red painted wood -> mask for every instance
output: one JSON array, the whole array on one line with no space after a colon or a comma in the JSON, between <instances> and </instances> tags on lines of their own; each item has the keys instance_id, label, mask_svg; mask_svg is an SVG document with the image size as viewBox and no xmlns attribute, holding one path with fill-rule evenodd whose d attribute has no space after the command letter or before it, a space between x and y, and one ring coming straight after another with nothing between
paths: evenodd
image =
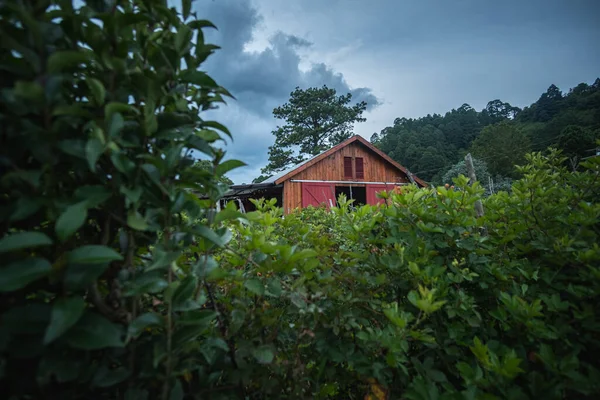
<instances>
[{"instance_id":1,"label":"red painted wood","mask_svg":"<svg viewBox=\"0 0 600 400\"><path fill-rule=\"evenodd\" d=\"M335 185L323 183L302 183L302 207L304 208L311 205L316 207L324 203L329 209L331 205L336 205L335 192Z\"/></svg>"},{"instance_id":2,"label":"red painted wood","mask_svg":"<svg viewBox=\"0 0 600 400\"><path fill-rule=\"evenodd\" d=\"M385 200L377 197L376 194L381 191L390 191L393 189L393 185L374 184L370 184L366 186L366 191L367 203L371 205L381 204L385 204Z\"/></svg>"}]
</instances>

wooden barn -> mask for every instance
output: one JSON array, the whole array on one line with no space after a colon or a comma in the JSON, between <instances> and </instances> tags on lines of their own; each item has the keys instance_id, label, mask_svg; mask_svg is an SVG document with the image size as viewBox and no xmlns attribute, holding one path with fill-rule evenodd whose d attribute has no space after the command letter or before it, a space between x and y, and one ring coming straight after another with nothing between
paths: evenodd
<instances>
[{"instance_id":1,"label":"wooden barn","mask_svg":"<svg viewBox=\"0 0 600 400\"><path fill-rule=\"evenodd\" d=\"M278 174L258 184L233 185L223 201L235 200L247 211L253 209L249 198L277 198L277 205L283 207L285 213L311 205L315 206L324 205L328 207L336 204L336 200L341 193L355 200L354 204L376 204L384 201L376 196L377 192L391 190L398 186L414 183L421 187L427 186L425 182L413 175L404 167L385 154L359 135L355 135L336 146L316 156Z\"/></svg>"}]
</instances>

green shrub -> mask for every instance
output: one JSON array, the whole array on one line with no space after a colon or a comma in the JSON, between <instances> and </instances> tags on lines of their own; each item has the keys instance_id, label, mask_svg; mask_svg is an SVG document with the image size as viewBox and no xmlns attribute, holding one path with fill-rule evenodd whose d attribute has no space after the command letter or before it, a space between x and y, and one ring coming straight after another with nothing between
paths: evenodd
<instances>
[{"instance_id":1,"label":"green shrub","mask_svg":"<svg viewBox=\"0 0 600 400\"><path fill-rule=\"evenodd\" d=\"M222 102L230 94L198 68L217 47L204 42L202 31L213 24L190 14L190 1L184 1L183 16L160 0L143 1L90 1L74 9L70 1L2 2L0 18L2 86L0 165L2 170L0 219L2 223L0 287L0 376L4 398L89 398L92 392L94 398L181 398L190 387L204 387L204 381L215 378L200 371L199 352L221 351L228 346L207 331L216 315L214 304L207 308L208 283L200 280L201 265L189 257L191 245L207 250L227 243L230 233L190 222L213 217L209 208L221 194L218 178L241 163L235 160L223 161L224 153L213 145L230 132L218 122L201 119L200 113ZM191 151L202 152L212 159L213 172L192 168ZM196 191L209 195L206 201L197 200Z\"/></svg>"},{"instance_id":2,"label":"green shrub","mask_svg":"<svg viewBox=\"0 0 600 400\"><path fill-rule=\"evenodd\" d=\"M257 296L251 299L236 290L220 293L231 315L244 315L245 327L229 339L271 348L276 355L272 363L252 376L266 397L280 398L284 392L291 398L347 398L381 390L395 398L418 399L457 398L507 398L526 399L594 398L600 389L598 363L593 355L600 351L597 330L600 325L594 305L599 301L599 249L600 207L595 199L600 191L600 159L591 159L584 172L568 173L558 152L547 155L531 154L511 194L504 192L485 199L486 216L478 219L473 207L484 191L479 185L470 188L464 175L454 180L456 189L418 189L411 187L390 196L391 207L365 206L351 212L344 198L332 212L312 208L280 218L280 211L259 202L259 211L248 215L249 223L238 222L232 228L239 238L231 243L232 249L219 257L221 268L241 270L248 280L245 287ZM289 243L308 249L291 255Z\"/></svg>"},{"instance_id":3,"label":"green shrub","mask_svg":"<svg viewBox=\"0 0 600 400\"><path fill-rule=\"evenodd\" d=\"M560 153L531 154L511 190L484 198L485 216L478 218L473 210L484 189L459 175L454 189L405 187L401 193L387 194L389 205L352 208L344 198L330 211L320 207L286 215L270 201L256 200L257 211L242 216L232 203L217 213L213 206L223 193L218 179L241 162L226 160L214 143L229 132L219 123L202 119L200 115L229 94L198 68L216 47L204 43L202 29L213 25L192 15L187 1L180 16L160 1L110 3L96 0L76 9L63 1L54 3L2 3L0 24L1 106L1 160L0 319L0 392L8 399L355 399L359 398L446 399L593 399L600 391L599 347L600 257L600 158L590 158L579 172L568 172ZM201 151L212 159L213 168L194 168L190 150Z\"/></svg>"}]
</instances>

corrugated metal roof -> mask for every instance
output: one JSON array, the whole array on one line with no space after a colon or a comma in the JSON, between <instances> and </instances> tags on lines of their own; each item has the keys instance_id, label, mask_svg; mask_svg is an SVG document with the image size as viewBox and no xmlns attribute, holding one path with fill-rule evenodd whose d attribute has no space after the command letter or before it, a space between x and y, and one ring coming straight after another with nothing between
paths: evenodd
<instances>
[{"instance_id":1,"label":"corrugated metal roof","mask_svg":"<svg viewBox=\"0 0 600 400\"><path fill-rule=\"evenodd\" d=\"M321 153L306 160L289 168L274 175L267 179L260 183L275 183L277 179L278 179L284 176L305 164L329 150L326 150Z\"/></svg>"}]
</instances>

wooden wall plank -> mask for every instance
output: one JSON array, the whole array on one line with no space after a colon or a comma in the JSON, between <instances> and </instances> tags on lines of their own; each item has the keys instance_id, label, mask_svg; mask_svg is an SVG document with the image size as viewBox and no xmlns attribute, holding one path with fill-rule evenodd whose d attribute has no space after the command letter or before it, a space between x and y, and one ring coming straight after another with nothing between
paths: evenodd
<instances>
[{"instance_id":1,"label":"wooden wall plank","mask_svg":"<svg viewBox=\"0 0 600 400\"><path fill-rule=\"evenodd\" d=\"M315 164L302 171L291 178L293 180L322 180L345 181L358 185L361 181L390 182L402 182L407 183L409 180L405 173L395 167L387 162L378 155L369 150L358 142L353 142ZM302 202L302 192L301 183L296 182L284 181L284 191L283 195L284 201L284 212L288 213L297 208L301 208ZM343 157L362 157L364 164L364 179L356 180L344 178Z\"/></svg>"}]
</instances>

